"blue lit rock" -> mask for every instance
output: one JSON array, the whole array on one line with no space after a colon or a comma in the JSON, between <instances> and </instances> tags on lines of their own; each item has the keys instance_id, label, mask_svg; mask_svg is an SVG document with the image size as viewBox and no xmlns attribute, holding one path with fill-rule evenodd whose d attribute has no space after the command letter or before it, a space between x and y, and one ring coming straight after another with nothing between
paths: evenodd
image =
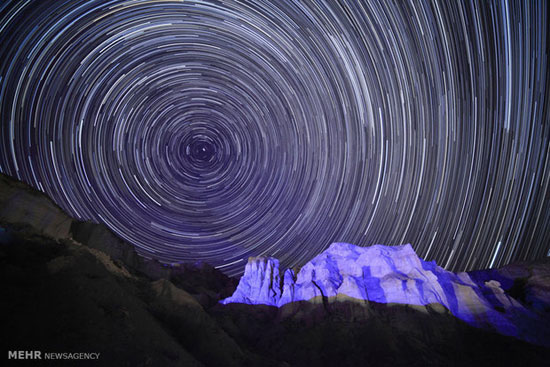
<instances>
[{"instance_id":1,"label":"blue lit rock","mask_svg":"<svg viewBox=\"0 0 550 367\"><path fill-rule=\"evenodd\" d=\"M273 305L277 305L281 298L281 293L279 269L279 262L276 258L250 257L246 266L244 274L241 278L237 288L232 296L222 301L223 304L230 303L262 304Z\"/></svg>"},{"instance_id":2,"label":"blue lit rock","mask_svg":"<svg viewBox=\"0 0 550 367\"><path fill-rule=\"evenodd\" d=\"M374 245L369 247L360 247L345 243L333 243L328 249L304 265L296 275L290 268L285 271L281 285L278 260L271 258L251 258L246 266L244 274L234 294L221 302L225 304L231 303L262 304L279 307L292 302L302 301L321 302L324 298L329 302L349 298L361 301L391 304L404 304L422 306L433 304L443 305L455 316L471 324L482 326L489 325L504 334L513 335L517 333L516 328L502 313L495 310L494 303L498 302L504 309L522 309L521 304L504 294L498 282L489 282L482 288L472 281L467 273L456 274L419 258L410 244L399 246ZM488 300L487 295L493 298Z\"/></svg>"}]
</instances>

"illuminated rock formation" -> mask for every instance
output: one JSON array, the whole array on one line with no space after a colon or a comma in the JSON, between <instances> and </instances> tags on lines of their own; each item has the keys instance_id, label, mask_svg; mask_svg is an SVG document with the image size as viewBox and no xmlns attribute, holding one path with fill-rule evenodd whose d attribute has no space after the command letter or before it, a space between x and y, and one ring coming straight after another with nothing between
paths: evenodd
<instances>
[{"instance_id":1,"label":"illuminated rock formation","mask_svg":"<svg viewBox=\"0 0 550 367\"><path fill-rule=\"evenodd\" d=\"M251 258L246 266L244 274L234 294L221 302L225 304L231 303L262 304L280 307L291 302L304 301L323 301L332 302L344 297L366 302L423 306L434 304L441 304L457 317L471 324L482 326L490 325L503 334L516 335L516 328L503 314L495 309L495 304L499 305L500 309L523 308L520 304L505 294L497 281L489 282L482 288L472 280L467 273L456 274L419 258L410 244L399 246L374 245L369 247L361 247L345 243L333 243L328 249L305 264L295 276L291 269L286 270L281 284L278 260L273 258Z\"/></svg>"}]
</instances>

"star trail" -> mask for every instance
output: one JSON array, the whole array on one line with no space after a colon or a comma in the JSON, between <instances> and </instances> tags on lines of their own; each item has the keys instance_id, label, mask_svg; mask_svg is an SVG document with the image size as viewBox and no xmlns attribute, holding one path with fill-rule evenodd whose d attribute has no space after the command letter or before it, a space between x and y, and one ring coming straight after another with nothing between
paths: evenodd
<instances>
[{"instance_id":1,"label":"star trail","mask_svg":"<svg viewBox=\"0 0 550 367\"><path fill-rule=\"evenodd\" d=\"M27 182L52 197L57 204L77 218L102 222L146 256L167 263L205 261L232 275L242 273L247 256L277 256L285 266L301 265L336 241L362 245L411 243L419 256L455 271L501 266L510 262L548 257L550 249L550 135L548 51L549 9L548 1L263 1L78 1L26 1L4 1L0 6L0 171Z\"/></svg>"}]
</instances>

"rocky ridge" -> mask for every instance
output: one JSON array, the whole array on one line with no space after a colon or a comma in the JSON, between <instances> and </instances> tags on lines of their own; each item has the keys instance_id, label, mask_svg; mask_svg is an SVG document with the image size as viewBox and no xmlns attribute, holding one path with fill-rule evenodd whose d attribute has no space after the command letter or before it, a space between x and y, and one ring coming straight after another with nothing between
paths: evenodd
<instances>
[{"instance_id":1,"label":"rocky ridge","mask_svg":"<svg viewBox=\"0 0 550 367\"><path fill-rule=\"evenodd\" d=\"M281 278L278 259L272 258L250 258L234 294L220 302L224 304L234 303L259 304L280 307L293 302L307 301L328 303L351 299L357 302L425 306L441 305L455 316L473 326L491 329L505 335L514 336L534 343L548 345L550 338L547 328L526 329L524 325L526 321L532 326L539 315L505 292L499 281L488 276L481 284L473 280L468 273L455 273L445 270L434 262L428 262L419 258L410 244L399 246L374 245L369 247L361 247L345 243L333 243L329 248L304 265L296 275L292 269L286 269ZM538 297L544 301L549 295L543 292Z\"/></svg>"},{"instance_id":2,"label":"rocky ridge","mask_svg":"<svg viewBox=\"0 0 550 367\"><path fill-rule=\"evenodd\" d=\"M20 182L0 174L0 282L4 295L0 300L0 321L4 327L1 348L5 350L41 350L45 352L101 352L101 358L92 365L105 366L335 366L488 366L545 366L550 358L550 349L469 325L453 315L437 302L423 306L355 299L340 291L360 291L360 286L344 286L360 273L337 276L332 270L324 275L321 270L326 265L341 266L337 257L324 259L300 271L287 270L281 274L277 260L257 258L251 262L248 272L258 277L247 292L241 279L240 292L249 295L247 303L218 303L234 293L238 280L229 278L208 264L176 264L168 266L140 257L133 247L116 236L104 225L76 220L67 215L45 195ZM504 268L466 274L495 310L501 310L520 333L541 332L536 340L548 340L549 301L550 261L508 265ZM527 320L524 314L515 314L516 320L497 301L503 294L517 301L535 317ZM412 284L405 282L411 299L430 300L430 296L416 292ZM381 284L377 297L391 297L390 282ZM251 299L268 299L268 304L249 304ZM307 301L296 300L311 294L320 294ZM74 365L69 361L53 361L55 365ZM336 296L327 296L331 289L336 289ZM371 286L367 284L369 295L375 296ZM398 268L408 276L421 276L407 273L403 267ZM24 361L13 361L16 366Z\"/></svg>"}]
</instances>

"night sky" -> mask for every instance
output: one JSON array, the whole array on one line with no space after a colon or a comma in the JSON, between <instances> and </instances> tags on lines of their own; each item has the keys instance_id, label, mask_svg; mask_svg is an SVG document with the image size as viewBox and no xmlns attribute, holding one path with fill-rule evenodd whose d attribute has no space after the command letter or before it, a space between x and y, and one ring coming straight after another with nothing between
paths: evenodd
<instances>
[{"instance_id":1,"label":"night sky","mask_svg":"<svg viewBox=\"0 0 550 367\"><path fill-rule=\"evenodd\" d=\"M266 255L278 257L284 266L302 265L337 240L358 245L411 243L419 256L455 271L501 266L513 261L543 258L550 252L550 163L549 2L541 1L323 1L152 1L45 1L19 0L0 3L0 171L26 182L50 195L62 208L75 217L104 223L146 256L167 263L205 261L232 275L241 274L248 256Z\"/></svg>"}]
</instances>

